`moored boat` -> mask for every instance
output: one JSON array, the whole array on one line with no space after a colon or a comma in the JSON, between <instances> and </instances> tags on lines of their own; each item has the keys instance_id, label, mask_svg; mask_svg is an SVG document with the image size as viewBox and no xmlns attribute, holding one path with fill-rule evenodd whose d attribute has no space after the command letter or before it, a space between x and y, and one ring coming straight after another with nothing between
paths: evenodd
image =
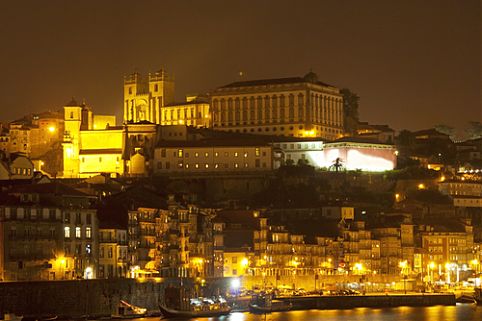
<instances>
[{"instance_id":1,"label":"moored boat","mask_svg":"<svg viewBox=\"0 0 482 321\"><path fill-rule=\"evenodd\" d=\"M279 312L291 310L292 306L292 303L287 301L273 299L271 295L266 295L262 296L257 296L253 297L252 301L249 305L249 311L252 313L259 314L264 313Z\"/></svg>"},{"instance_id":2,"label":"moored boat","mask_svg":"<svg viewBox=\"0 0 482 321\"><path fill-rule=\"evenodd\" d=\"M127 319L140 318L145 316L147 312L146 308L141 307L131 304L126 301L122 300L120 300L119 307L119 314L113 315L111 315L111 319Z\"/></svg>"},{"instance_id":3,"label":"moored boat","mask_svg":"<svg viewBox=\"0 0 482 321\"><path fill-rule=\"evenodd\" d=\"M53 321L58 319L58 316L56 315L45 315L41 316L24 316L22 319L22 321Z\"/></svg>"},{"instance_id":4,"label":"moored boat","mask_svg":"<svg viewBox=\"0 0 482 321\"><path fill-rule=\"evenodd\" d=\"M457 303L470 304L477 304L477 301L474 296L472 296L464 294L457 298L456 297L456 301Z\"/></svg>"},{"instance_id":5,"label":"moored boat","mask_svg":"<svg viewBox=\"0 0 482 321\"><path fill-rule=\"evenodd\" d=\"M222 299L215 302L210 299L201 298L197 299L191 299L191 310L178 310L167 307L161 304L159 306L163 318L185 318L208 317L215 317L229 314L231 312L231 308L227 305L226 301Z\"/></svg>"}]
</instances>

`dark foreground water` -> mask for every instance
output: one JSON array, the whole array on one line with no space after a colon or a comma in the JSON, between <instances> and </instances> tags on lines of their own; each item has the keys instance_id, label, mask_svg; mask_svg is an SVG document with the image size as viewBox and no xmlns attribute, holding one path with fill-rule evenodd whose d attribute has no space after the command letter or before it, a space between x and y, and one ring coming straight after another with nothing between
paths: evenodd
<instances>
[{"instance_id":1,"label":"dark foreground water","mask_svg":"<svg viewBox=\"0 0 482 321\"><path fill-rule=\"evenodd\" d=\"M384 309L361 308L357 308L349 310L320 310L294 311L274 313L266 315L255 315L248 313L233 313L227 316L216 318L198 318L194 320L203 321L268 321L359 321L363 320L374 321L455 321L482 321L482 306L468 305L458 305L456 306L411 307L383 308ZM137 320L154 321L159 321L159 318L145 318Z\"/></svg>"}]
</instances>

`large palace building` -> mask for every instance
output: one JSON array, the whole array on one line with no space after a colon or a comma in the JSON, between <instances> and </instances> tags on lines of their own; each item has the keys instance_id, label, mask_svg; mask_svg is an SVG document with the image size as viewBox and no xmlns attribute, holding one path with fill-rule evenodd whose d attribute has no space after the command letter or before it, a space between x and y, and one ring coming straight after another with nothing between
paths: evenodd
<instances>
[{"instance_id":1,"label":"large palace building","mask_svg":"<svg viewBox=\"0 0 482 321\"><path fill-rule=\"evenodd\" d=\"M236 132L301 137L318 137L330 140L340 138L343 134L343 99L338 88L319 81L315 73L311 72L302 77L269 79L235 82L218 88L210 93L213 124L213 129Z\"/></svg>"},{"instance_id":2,"label":"large palace building","mask_svg":"<svg viewBox=\"0 0 482 321\"><path fill-rule=\"evenodd\" d=\"M317 137L329 140L334 140L343 136L343 99L338 88L319 81L316 74L311 72L302 77L281 78L234 82L211 91L207 96L187 96L185 102L174 102L174 79L162 69L145 77L137 73L126 76L124 80L124 123L134 123L145 121L161 125L184 125L198 127L211 127L216 130L267 135L305 137Z\"/></svg>"},{"instance_id":3,"label":"large palace building","mask_svg":"<svg viewBox=\"0 0 482 321\"><path fill-rule=\"evenodd\" d=\"M174 102L174 79L162 69L145 77L137 73L126 76L124 80L123 125L117 126L115 116L94 114L88 106L72 101L63 108L64 137L62 143L63 165L58 176L71 178L92 176L101 173L116 175L141 176L151 174L170 173L174 171L191 172L218 170L251 171L275 169L281 158L274 161L274 149L283 151L288 161L306 160L317 167L331 168L335 159L339 159L337 166L343 163L345 167L372 171L393 169L393 151L390 146L381 148L375 143L355 149L359 145L337 145L336 150L323 145L327 141L338 141L343 135L343 98L338 88L319 81L315 73L311 72L302 77L270 79L235 82L215 89L206 95L187 96L185 102ZM210 128L213 137L221 135L223 139L207 146L205 141L199 146L200 133L193 133L197 128ZM253 145L247 143L245 134L265 135L270 143ZM309 141L313 154L306 149L288 152L288 146L301 146L304 141ZM372 165L375 158L380 162L371 167L361 166L368 161ZM315 140L321 144L317 147L312 146ZM216 159L207 159L213 155Z\"/></svg>"}]
</instances>

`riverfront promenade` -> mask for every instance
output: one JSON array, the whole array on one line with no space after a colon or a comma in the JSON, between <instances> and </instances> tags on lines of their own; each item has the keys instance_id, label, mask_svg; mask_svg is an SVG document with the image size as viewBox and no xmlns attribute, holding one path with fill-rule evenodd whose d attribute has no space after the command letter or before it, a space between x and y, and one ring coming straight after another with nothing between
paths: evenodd
<instances>
[{"instance_id":1,"label":"riverfront promenade","mask_svg":"<svg viewBox=\"0 0 482 321\"><path fill-rule=\"evenodd\" d=\"M101 280L58 281L26 282L16 282L0 283L0 313L14 313L18 315L38 315L79 316L83 315L94 316L108 316L118 313L119 301L123 300L135 305L147 308L149 313L158 311L158 302L163 302L166 287L179 288L179 279L146 280L142 282L132 279L109 279ZM302 310L307 309L344 309L358 307L385 307L410 306L455 305L455 294L413 293L404 294L398 293L336 296L325 295L321 296L283 297L278 299L291 301L294 309ZM246 310L249 303L250 297L242 297L235 300L237 304L235 310ZM193 288L195 284L184 279L183 286L187 288Z\"/></svg>"},{"instance_id":2,"label":"riverfront promenade","mask_svg":"<svg viewBox=\"0 0 482 321\"><path fill-rule=\"evenodd\" d=\"M311 296L277 297L278 300L288 301L292 303L292 310L323 309L346 309L360 307L380 308L384 307L413 306L456 305L455 296L453 293L409 293L405 294L401 293L370 293L363 295L333 295ZM240 297L230 301L235 303L235 311L247 311L250 297Z\"/></svg>"}]
</instances>

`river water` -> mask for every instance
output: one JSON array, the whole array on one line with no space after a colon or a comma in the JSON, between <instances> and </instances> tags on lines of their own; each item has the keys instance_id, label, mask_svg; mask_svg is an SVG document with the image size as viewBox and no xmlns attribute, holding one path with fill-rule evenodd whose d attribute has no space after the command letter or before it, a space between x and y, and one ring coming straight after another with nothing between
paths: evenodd
<instances>
[{"instance_id":1,"label":"river water","mask_svg":"<svg viewBox=\"0 0 482 321\"><path fill-rule=\"evenodd\" d=\"M482 306L478 306L466 304L458 304L454 306L411 307L384 308L380 309L366 308L358 308L343 310L317 310L297 311L281 312L264 315L256 315L248 313L233 313L227 316L216 318L198 318L195 320L204 321L297 321L363 321L367 320L372 321L472 321L482 321ZM159 321L159 318L144 318L139 320Z\"/></svg>"}]
</instances>

